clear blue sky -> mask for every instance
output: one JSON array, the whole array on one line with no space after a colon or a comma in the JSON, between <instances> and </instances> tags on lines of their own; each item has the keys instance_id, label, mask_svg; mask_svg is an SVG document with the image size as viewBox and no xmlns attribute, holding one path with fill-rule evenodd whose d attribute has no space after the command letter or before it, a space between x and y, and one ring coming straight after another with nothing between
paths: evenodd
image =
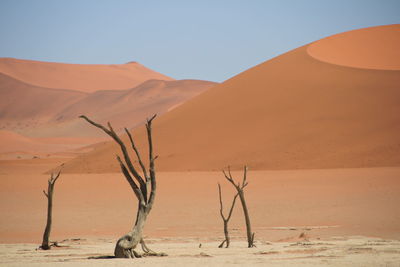
<instances>
[{"instance_id":1,"label":"clear blue sky","mask_svg":"<svg viewBox=\"0 0 400 267\"><path fill-rule=\"evenodd\" d=\"M251 67L292 49L332 34L354 29L378 25L400 23L400 0L240 0L180 0L129 0L0 0L0 57L9 57L58 62L94 64L116 64L137 61L148 67L177 79L191 78L218 81L223 81Z\"/></svg>"}]
</instances>

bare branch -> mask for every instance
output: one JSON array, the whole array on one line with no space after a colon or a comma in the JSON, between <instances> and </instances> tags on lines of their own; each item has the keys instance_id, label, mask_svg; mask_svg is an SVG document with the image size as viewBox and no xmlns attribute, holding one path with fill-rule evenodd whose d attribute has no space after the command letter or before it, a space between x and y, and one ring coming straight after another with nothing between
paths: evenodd
<instances>
[{"instance_id":1,"label":"bare branch","mask_svg":"<svg viewBox=\"0 0 400 267\"><path fill-rule=\"evenodd\" d=\"M112 137L112 135L111 131L106 128L100 124L94 122L84 115L80 115L82 116L79 116L79 118L83 118L84 119L88 122L96 127L100 128L101 129L106 133Z\"/></svg>"},{"instance_id":2,"label":"bare branch","mask_svg":"<svg viewBox=\"0 0 400 267\"><path fill-rule=\"evenodd\" d=\"M48 195L44 189L43 191L44 195L48 198Z\"/></svg>"},{"instance_id":3,"label":"bare branch","mask_svg":"<svg viewBox=\"0 0 400 267\"><path fill-rule=\"evenodd\" d=\"M151 118L147 120L146 127L148 139L149 153L149 169L151 184L151 193L150 193L148 209L151 210L152 206L153 205L156 192L156 183L155 168L154 161L158 158L153 156L153 152L152 131L152 122L153 120L156 116L156 114L151 117Z\"/></svg>"},{"instance_id":4,"label":"bare branch","mask_svg":"<svg viewBox=\"0 0 400 267\"><path fill-rule=\"evenodd\" d=\"M54 184L60 176L61 172L61 170L59 170L59 171L55 178L54 179Z\"/></svg>"},{"instance_id":5,"label":"bare branch","mask_svg":"<svg viewBox=\"0 0 400 267\"><path fill-rule=\"evenodd\" d=\"M237 193L234 197L229 213L227 219L228 220L230 219L233 212L233 211L235 204L237 198L239 194Z\"/></svg>"},{"instance_id":6,"label":"bare branch","mask_svg":"<svg viewBox=\"0 0 400 267\"><path fill-rule=\"evenodd\" d=\"M237 185L235 183L232 177L230 169L230 166L228 166L228 172L227 174L225 170L222 170L223 173L226 179L238 190L240 187Z\"/></svg>"},{"instance_id":7,"label":"bare branch","mask_svg":"<svg viewBox=\"0 0 400 267\"><path fill-rule=\"evenodd\" d=\"M246 183L247 185L246 181L247 177L247 170L248 170L247 166L244 166L244 173L242 185L242 187L243 189Z\"/></svg>"},{"instance_id":8,"label":"bare branch","mask_svg":"<svg viewBox=\"0 0 400 267\"><path fill-rule=\"evenodd\" d=\"M129 170L138 182L140 186L140 190L142 191L143 195L147 201L147 189L146 184L134 167L132 163L129 155L127 151L126 147L122 141L113 129L110 122L108 122L109 129L106 128L100 124L96 123L85 116L83 114L79 117L84 119L91 124L101 129L116 141L120 146L120 148L123 154L126 165L127 166Z\"/></svg>"},{"instance_id":9,"label":"bare branch","mask_svg":"<svg viewBox=\"0 0 400 267\"><path fill-rule=\"evenodd\" d=\"M51 178L49 180L50 183L53 184L56 182L59 177L61 173L61 168L58 173L55 175L53 174L55 173L51 173Z\"/></svg>"},{"instance_id":10,"label":"bare branch","mask_svg":"<svg viewBox=\"0 0 400 267\"><path fill-rule=\"evenodd\" d=\"M225 178L229 180L230 179L228 175L226 173L224 169L222 171L225 177Z\"/></svg>"},{"instance_id":11,"label":"bare branch","mask_svg":"<svg viewBox=\"0 0 400 267\"><path fill-rule=\"evenodd\" d=\"M219 246L221 249L226 242L226 248L228 248L230 244L229 232L228 229L228 223L232 215L236 200L239 194L237 192L233 199L229 212L228 216L226 217L224 216L223 211L223 205L221 187L219 183L218 184L219 199L220 207L220 214L222 218L224 225L224 229L225 239ZM225 177L229 180L230 178L227 176Z\"/></svg>"},{"instance_id":12,"label":"bare branch","mask_svg":"<svg viewBox=\"0 0 400 267\"><path fill-rule=\"evenodd\" d=\"M107 122L107 124L111 132L115 133L115 132L110 122Z\"/></svg>"},{"instance_id":13,"label":"bare branch","mask_svg":"<svg viewBox=\"0 0 400 267\"><path fill-rule=\"evenodd\" d=\"M220 207L220 211L221 217L222 217L224 221L229 221L229 220L232 215L236 200L239 194L237 192L235 195L232 202L228 215L225 219L225 217L223 213L223 205L222 198L221 187L219 183L218 182L219 197Z\"/></svg>"},{"instance_id":14,"label":"bare branch","mask_svg":"<svg viewBox=\"0 0 400 267\"><path fill-rule=\"evenodd\" d=\"M140 154L135 144L131 134L127 128L124 128L128 136L131 143L132 148L134 151L137 157L139 164L140 165L144 176L147 182L148 178L148 177L146 169L141 159Z\"/></svg>"},{"instance_id":15,"label":"bare branch","mask_svg":"<svg viewBox=\"0 0 400 267\"><path fill-rule=\"evenodd\" d=\"M147 124L149 124L150 122L150 125L152 121L156 118L157 114L155 114L149 119L147 119Z\"/></svg>"},{"instance_id":16,"label":"bare branch","mask_svg":"<svg viewBox=\"0 0 400 267\"><path fill-rule=\"evenodd\" d=\"M219 183L218 184L219 197L220 207L220 214L223 220L226 221L226 220L223 213L223 205L222 198L221 187Z\"/></svg>"},{"instance_id":17,"label":"bare branch","mask_svg":"<svg viewBox=\"0 0 400 267\"><path fill-rule=\"evenodd\" d=\"M135 194L137 198L140 203L144 202L144 198L141 191L132 178L129 172L126 167L118 155L117 158L117 159L120 165L122 171L126 179L130 185Z\"/></svg>"}]
</instances>

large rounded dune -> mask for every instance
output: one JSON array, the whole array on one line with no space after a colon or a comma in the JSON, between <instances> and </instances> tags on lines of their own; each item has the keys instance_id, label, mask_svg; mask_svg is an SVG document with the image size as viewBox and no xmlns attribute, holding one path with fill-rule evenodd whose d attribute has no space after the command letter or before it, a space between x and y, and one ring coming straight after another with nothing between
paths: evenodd
<instances>
[{"instance_id":1,"label":"large rounded dune","mask_svg":"<svg viewBox=\"0 0 400 267\"><path fill-rule=\"evenodd\" d=\"M254 67L220 84L162 116L154 121L154 136L159 170L219 170L229 165L236 169L247 163L252 169L341 168L360 167L400 166L400 71L396 69L400 59L397 53L392 53L389 60L381 50L391 46L400 29L398 24L364 29L342 33L296 49ZM115 158L118 148L112 143L101 145L93 152L82 156L65 165L65 171L76 172L107 172L119 170ZM146 138L144 128L139 128L134 134L141 147L141 151L145 151ZM338 57L339 62L332 59L338 52L335 40L348 50ZM379 39L383 43L369 42L359 42L361 36L369 40Z\"/></svg>"}]
</instances>

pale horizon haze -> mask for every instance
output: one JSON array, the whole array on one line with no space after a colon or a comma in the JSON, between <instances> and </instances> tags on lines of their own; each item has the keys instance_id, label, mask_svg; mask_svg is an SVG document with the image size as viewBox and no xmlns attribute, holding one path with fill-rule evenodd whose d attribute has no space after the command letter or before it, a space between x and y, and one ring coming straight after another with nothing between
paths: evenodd
<instances>
[{"instance_id":1,"label":"pale horizon haze","mask_svg":"<svg viewBox=\"0 0 400 267\"><path fill-rule=\"evenodd\" d=\"M19 0L1 0L0 5L0 57L8 57L44 61L83 64L120 64L136 61L156 71L176 79L200 79L221 82L249 68L290 50L336 33L372 26L400 23L400 1L392 0L369 1L352 0L328 1L324 0L284 1L140 1L123 1L87 0L83 1Z\"/></svg>"}]
</instances>

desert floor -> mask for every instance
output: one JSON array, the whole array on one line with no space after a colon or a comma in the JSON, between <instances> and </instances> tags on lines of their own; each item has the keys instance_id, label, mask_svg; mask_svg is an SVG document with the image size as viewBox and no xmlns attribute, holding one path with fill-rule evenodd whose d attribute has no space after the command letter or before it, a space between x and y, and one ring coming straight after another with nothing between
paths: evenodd
<instances>
[{"instance_id":1,"label":"desert floor","mask_svg":"<svg viewBox=\"0 0 400 267\"><path fill-rule=\"evenodd\" d=\"M221 183L226 213L234 193L231 187L220 172L158 172L158 193L154 207L146 224L145 235L153 250L166 252L169 256L164 258L145 258L134 261L153 266L181 265L186 266L238 264L243 265L259 265L283 266L287 265L384 266L400 266L400 167L379 168L269 171L249 171L246 195L257 247L250 249L246 248L244 223L240 205L236 206L230 223L231 249L217 249L223 237L222 222L219 213L217 183ZM43 172L61 163L63 159L53 159L11 160L0 161L0 215L0 264L5 266L50 265L57 263L74 266L87 265L107 265L118 266L127 263L123 260L103 258L112 255L115 240L128 231L135 218L136 200L123 176L117 173L105 174L62 174L55 187L53 222L51 238L68 247L56 248L49 251L35 251L40 244L45 223L47 202L41 190L46 188L49 175ZM242 172L232 172L237 180L241 179Z\"/></svg>"},{"instance_id":2,"label":"desert floor","mask_svg":"<svg viewBox=\"0 0 400 267\"><path fill-rule=\"evenodd\" d=\"M111 257L114 246L114 240L108 239L86 240L67 240L62 243L67 247L53 249L49 251L35 250L38 244L0 244L0 265L13 266L52 266L56 265L67 266L124 266L128 263L134 266L138 265L143 266L227 266L231 265L242 266L321 266L325 265L334 266L399 266L400 260L400 242L396 241L373 238L357 237L341 238L336 237L323 240L310 240L299 242L257 242L257 248L247 249L245 241L235 241L230 248L226 249L217 248L218 242L209 240L201 243L201 248L199 248L199 239L182 239L178 240L162 239L153 239L149 240L153 249L167 253L168 257L148 257L137 259L115 259Z\"/></svg>"}]
</instances>

